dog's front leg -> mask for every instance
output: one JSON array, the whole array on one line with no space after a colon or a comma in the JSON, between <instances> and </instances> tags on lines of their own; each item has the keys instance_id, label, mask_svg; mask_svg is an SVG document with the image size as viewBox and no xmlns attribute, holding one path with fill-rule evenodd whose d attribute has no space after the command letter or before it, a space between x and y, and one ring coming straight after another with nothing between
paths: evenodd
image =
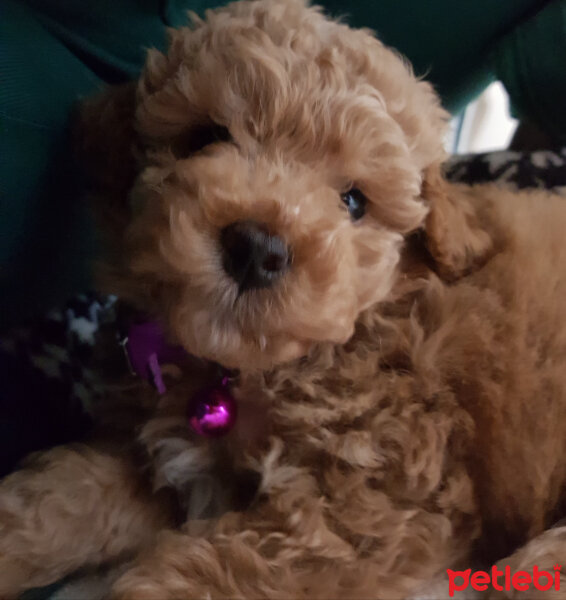
<instances>
[{"instance_id":1,"label":"dog's front leg","mask_svg":"<svg viewBox=\"0 0 566 600\"><path fill-rule=\"evenodd\" d=\"M110 600L176 600L180 599L201 600L253 600L261 598L273 600L296 600L321 597L316 593L310 595L304 586L306 571L313 567L308 564L304 549L296 549L293 557L280 555L275 548L280 544L273 540L275 556L270 555L250 546L246 536L257 538L257 534L250 531L224 539L194 538L184 533L170 531L162 533L156 547L133 568L120 578L113 588ZM293 573L292 566L301 563L299 554L305 554L303 572Z\"/></svg>"},{"instance_id":2,"label":"dog's front leg","mask_svg":"<svg viewBox=\"0 0 566 600\"><path fill-rule=\"evenodd\" d=\"M510 556L498 561L497 566L500 573L505 573L506 566L510 568L511 580L511 585L506 587L501 584L504 576L500 574L495 585L492 580L485 595L487 600L502 600L517 599L529 597L544 600L561 600L566 597L566 526L562 521L555 527L547 530L530 541Z\"/></svg>"},{"instance_id":3,"label":"dog's front leg","mask_svg":"<svg viewBox=\"0 0 566 600\"><path fill-rule=\"evenodd\" d=\"M389 515L395 526L389 533L396 539L382 538L376 548L366 547L339 534L340 528L328 513L328 507L323 498L299 498L294 489L284 493L293 504L293 511L282 513L279 509L288 498L269 498L263 506L257 506L242 514L228 513L214 525L211 534L196 538L183 531L167 531L162 533L155 547L117 581L112 590L111 600L176 600L180 599L245 600L265 599L274 600L319 600L333 598L365 599L370 598L404 599L421 582L432 576L438 566L434 542L420 553L410 530L414 525L421 533L431 531L431 537L441 537L432 530L433 525L439 523L438 516L430 516L423 512L420 519L417 511L402 511L392 508Z\"/></svg>"},{"instance_id":4,"label":"dog's front leg","mask_svg":"<svg viewBox=\"0 0 566 600\"><path fill-rule=\"evenodd\" d=\"M39 455L27 467L5 478L0 484L0 599L12 597L29 588L48 584L82 566L94 565L132 553L153 539L156 531L166 525L169 514L145 488L133 464L125 457L117 458L85 446L60 447Z\"/></svg>"}]
</instances>

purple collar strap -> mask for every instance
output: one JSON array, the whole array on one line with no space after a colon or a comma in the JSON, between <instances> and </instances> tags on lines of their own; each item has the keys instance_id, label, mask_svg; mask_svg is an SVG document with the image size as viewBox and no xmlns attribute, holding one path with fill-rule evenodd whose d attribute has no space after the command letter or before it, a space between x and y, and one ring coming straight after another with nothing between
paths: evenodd
<instances>
[{"instance_id":1,"label":"purple collar strap","mask_svg":"<svg viewBox=\"0 0 566 600\"><path fill-rule=\"evenodd\" d=\"M121 342L125 352L131 371L146 380L150 381L162 396L166 391L161 368L161 364L170 364L181 365L189 356L182 346L169 344L162 328L156 321L144 321L131 324L127 336ZM230 391L230 377L224 373L219 384L199 390L189 399L187 406L187 418L190 426L197 434L209 437L219 437L225 434L233 427L237 414L237 404Z\"/></svg>"},{"instance_id":2,"label":"purple collar strap","mask_svg":"<svg viewBox=\"0 0 566 600\"><path fill-rule=\"evenodd\" d=\"M160 394L164 394L166 390L161 371L160 364L181 364L188 355L182 346L169 344L159 323L152 321L147 321L132 324L129 329L127 337L122 341L128 362L133 373L152 383Z\"/></svg>"}]
</instances>

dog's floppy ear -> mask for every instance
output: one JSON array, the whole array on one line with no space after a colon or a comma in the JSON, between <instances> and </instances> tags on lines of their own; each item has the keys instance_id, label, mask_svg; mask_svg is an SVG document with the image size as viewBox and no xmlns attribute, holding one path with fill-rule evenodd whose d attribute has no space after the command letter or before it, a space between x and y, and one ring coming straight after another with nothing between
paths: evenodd
<instances>
[{"instance_id":1,"label":"dog's floppy ear","mask_svg":"<svg viewBox=\"0 0 566 600\"><path fill-rule=\"evenodd\" d=\"M473 198L465 193L464 188L448 183L442 176L440 163L430 166L424 171L422 195L429 205L430 209L425 223L426 245L435 262L439 275L448 280L454 280L468 273L485 262L493 251L493 236L482 214L482 207L475 203Z\"/></svg>"},{"instance_id":2,"label":"dog's floppy ear","mask_svg":"<svg viewBox=\"0 0 566 600\"><path fill-rule=\"evenodd\" d=\"M89 186L95 193L95 213L104 220L104 226L117 225L116 220L125 220L129 211L128 194L136 175L136 163L134 151L136 137L134 126L136 87L135 81L129 83L108 87L97 95L82 102L78 108L73 130L74 144L79 161L88 181Z\"/></svg>"}]
</instances>

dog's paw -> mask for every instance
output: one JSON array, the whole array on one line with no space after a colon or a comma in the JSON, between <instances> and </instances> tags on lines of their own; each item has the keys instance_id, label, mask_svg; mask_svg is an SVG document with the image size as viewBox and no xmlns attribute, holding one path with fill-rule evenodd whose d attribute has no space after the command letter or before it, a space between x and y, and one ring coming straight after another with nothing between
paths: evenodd
<instances>
[{"instance_id":1,"label":"dog's paw","mask_svg":"<svg viewBox=\"0 0 566 600\"><path fill-rule=\"evenodd\" d=\"M511 576L511 584L506 587L510 589L497 590L492 587L487 595L489 600L518 600L525 597L535 597L544 600L561 600L566 597L566 571L563 567L566 560L566 526L562 523L547 530L530 541L512 555L498 562L498 569L503 570L509 565ZM514 579L514 575L521 572L521 578Z\"/></svg>"},{"instance_id":2,"label":"dog's paw","mask_svg":"<svg viewBox=\"0 0 566 600\"><path fill-rule=\"evenodd\" d=\"M29 587L27 583L32 575L28 566L23 562L0 551L0 600L13 600L19 596L19 594Z\"/></svg>"}]
</instances>

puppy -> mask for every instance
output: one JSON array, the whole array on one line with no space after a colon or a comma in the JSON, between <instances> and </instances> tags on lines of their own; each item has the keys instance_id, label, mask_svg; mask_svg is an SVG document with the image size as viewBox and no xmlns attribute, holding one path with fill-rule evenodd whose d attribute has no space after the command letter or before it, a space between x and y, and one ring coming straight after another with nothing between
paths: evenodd
<instances>
[{"instance_id":1,"label":"puppy","mask_svg":"<svg viewBox=\"0 0 566 600\"><path fill-rule=\"evenodd\" d=\"M529 548L537 548L541 570L565 559L565 535L542 533L563 515L566 478L566 301L565 200L539 192L516 194L490 186L448 185L441 176L446 115L429 83L415 79L408 65L366 31L354 31L296 0L256 0L231 4L171 34L168 52L150 51L140 81L111 90L84 105L82 144L97 180L97 200L109 240L106 276L114 292L166 328L170 344L178 344L201 362L188 358L167 378L164 396L142 382L126 394L138 407L139 427L110 440L111 421L91 444L47 452L0 484L0 597L13 596L26 588L50 582L81 567L133 559L133 566L116 582L107 597L142 600L186 598L406 598L446 569L490 564L544 534L520 553L521 564L529 564ZM187 400L216 379L214 364L233 371L230 389L240 412L233 429L220 438L201 437L187 426Z\"/></svg>"}]
</instances>

